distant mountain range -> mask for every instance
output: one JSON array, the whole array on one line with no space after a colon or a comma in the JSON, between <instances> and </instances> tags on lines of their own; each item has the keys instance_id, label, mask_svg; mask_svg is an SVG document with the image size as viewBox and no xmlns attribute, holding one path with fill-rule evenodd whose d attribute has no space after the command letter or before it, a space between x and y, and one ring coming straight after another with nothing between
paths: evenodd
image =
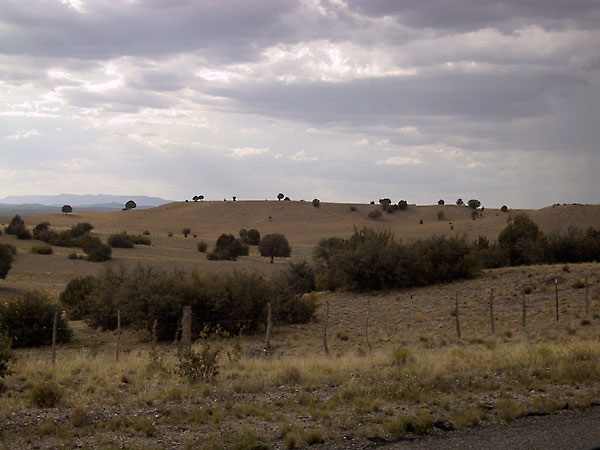
<instances>
[{"instance_id":1,"label":"distant mountain range","mask_svg":"<svg viewBox=\"0 0 600 450\"><path fill-rule=\"evenodd\" d=\"M25 215L31 215L55 213L60 213L63 205L70 205L75 211L117 211L122 209L127 201L131 200L135 201L137 205L137 209L146 209L172 202L172 201L156 197L139 196L103 195L104 194L92 195L60 194L58 195L40 195L8 196L0 200L0 216L7 216L16 214Z\"/></svg>"}]
</instances>

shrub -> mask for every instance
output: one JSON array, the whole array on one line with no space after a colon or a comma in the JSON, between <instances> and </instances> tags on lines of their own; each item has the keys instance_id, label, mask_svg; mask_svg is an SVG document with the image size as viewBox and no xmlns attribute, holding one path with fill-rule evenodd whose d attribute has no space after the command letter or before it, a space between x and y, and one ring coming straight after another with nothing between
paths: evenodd
<instances>
[{"instance_id":1,"label":"shrub","mask_svg":"<svg viewBox=\"0 0 600 450\"><path fill-rule=\"evenodd\" d=\"M42 244L43 245L35 245L30 248L30 253L33 254L49 255L53 254L53 249L51 246Z\"/></svg>"},{"instance_id":2,"label":"shrub","mask_svg":"<svg viewBox=\"0 0 600 450\"><path fill-rule=\"evenodd\" d=\"M474 199L470 199L467 203L468 207L475 209L479 208L481 206L481 202L478 200Z\"/></svg>"},{"instance_id":3,"label":"shrub","mask_svg":"<svg viewBox=\"0 0 600 450\"><path fill-rule=\"evenodd\" d=\"M0 306L0 329L5 330L12 342L13 347L27 347L51 344L54 315L58 305L50 300L47 295L37 291L26 292L23 297L14 297L6 299ZM64 317L59 314L57 336L57 341L68 341L71 336L71 332Z\"/></svg>"},{"instance_id":4,"label":"shrub","mask_svg":"<svg viewBox=\"0 0 600 450\"><path fill-rule=\"evenodd\" d=\"M208 246L206 242L202 241L201 241L197 243L197 248L199 252L204 253L206 252Z\"/></svg>"},{"instance_id":5,"label":"shrub","mask_svg":"<svg viewBox=\"0 0 600 450\"><path fill-rule=\"evenodd\" d=\"M251 229L249 230L248 230L245 243L249 245L259 245L260 239L261 237L259 231L255 229Z\"/></svg>"},{"instance_id":6,"label":"shrub","mask_svg":"<svg viewBox=\"0 0 600 450\"><path fill-rule=\"evenodd\" d=\"M37 240L47 240L45 239L41 239L40 236L45 237L43 236L47 236L44 233L49 231L50 223L46 221L38 224L33 228L33 238Z\"/></svg>"},{"instance_id":7,"label":"shrub","mask_svg":"<svg viewBox=\"0 0 600 450\"><path fill-rule=\"evenodd\" d=\"M90 236L88 235L82 244L82 248L87 257L89 261L97 262L101 262L106 261L111 259L111 255L112 251L111 247L102 243L99 238Z\"/></svg>"},{"instance_id":8,"label":"shrub","mask_svg":"<svg viewBox=\"0 0 600 450\"><path fill-rule=\"evenodd\" d=\"M90 233L93 229L94 227L89 223L79 223L71 227L71 236L74 238L83 237L86 233Z\"/></svg>"},{"instance_id":9,"label":"shrub","mask_svg":"<svg viewBox=\"0 0 600 450\"><path fill-rule=\"evenodd\" d=\"M13 251L14 247L7 244L0 244L0 278L5 279L9 271L12 267L12 264L14 255Z\"/></svg>"},{"instance_id":10,"label":"shrub","mask_svg":"<svg viewBox=\"0 0 600 450\"><path fill-rule=\"evenodd\" d=\"M240 256L247 256L249 253L249 247L230 234L222 234L217 240L215 248L212 252L207 255L208 260L236 260Z\"/></svg>"},{"instance_id":11,"label":"shrub","mask_svg":"<svg viewBox=\"0 0 600 450\"><path fill-rule=\"evenodd\" d=\"M151 234L149 230L144 230L143 235L145 236L149 236Z\"/></svg>"},{"instance_id":12,"label":"shrub","mask_svg":"<svg viewBox=\"0 0 600 450\"><path fill-rule=\"evenodd\" d=\"M134 235L136 236L132 236L132 238L134 242L134 244L139 245L145 245L150 246L151 244L151 240L144 235Z\"/></svg>"},{"instance_id":13,"label":"shrub","mask_svg":"<svg viewBox=\"0 0 600 450\"><path fill-rule=\"evenodd\" d=\"M0 383L4 376L8 373L8 365L13 356L11 348L11 341L7 333L1 330L0 331Z\"/></svg>"},{"instance_id":14,"label":"shrub","mask_svg":"<svg viewBox=\"0 0 600 450\"><path fill-rule=\"evenodd\" d=\"M76 260L79 259L79 254L78 256L77 252L73 252L68 255L68 259L72 260Z\"/></svg>"},{"instance_id":15,"label":"shrub","mask_svg":"<svg viewBox=\"0 0 600 450\"><path fill-rule=\"evenodd\" d=\"M123 232L111 235L108 239L108 245L113 248L133 248L135 240L133 236L128 235L127 232Z\"/></svg>"},{"instance_id":16,"label":"shrub","mask_svg":"<svg viewBox=\"0 0 600 450\"><path fill-rule=\"evenodd\" d=\"M305 261L298 263L291 262L287 270L281 273L281 275L286 283L295 294L304 294L315 290L315 272L313 267Z\"/></svg>"},{"instance_id":17,"label":"shrub","mask_svg":"<svg viewBox=\"0 0 600 450\"><path fill-rule=\"evenodd\" d=\"M9 224L5 229L5 233L12 235L16 235L19 230L23 228L25 228L25 224L20 215L15 215L11 220Z\"/></svg>"},{"instance_id":18,"label":"shrub","mask_svg":"<svg viewBox=\"0 0 600 450\"><path fill-rule=\"evenodd\" d=\"M214 378L219 373L217 360L219 349L211 346L208 340L204 340L202 347L200 352L196 352L192 349L185 352L179 357L179 362L176 369L176 373L180 376L186 378L191 382L198 381L202 381L207 383L211 382Z\"/></svg>"},{"instance_id":19,"label":"shrub","mask_svg":"<svg viewBox=\"0 0 600 450\"><path fill-rule=\"evenodd\" d=\"M40 408L52 408L58 405L62 397L63 393L62 389L59 386L52 382L45 381L37 384L31 389L30 393L31 399L34 405Z\"/></svg>"},{"instance_id":20,"label":"shrub","mask_svg":"<svg viewBox=\"0 0 600 450\"><path fill-rule=\"evenodd\" d=\"M437 216L438 220L444 220L444 212L442 211L438 211Z\"/></svg>"},{"instance_id":21,"label":"shrub","mask_svg":"<svg viewBox=\"0 0 600 450\"><path fill-rule=\"evenodd\" d=\"M31 232L24 226L17 229L16 233L15 233L17 238L23 240L28 240L32 238Z\"/></svg>"},{"instance_id":22,"label":"shrub","mask_svg":"<svg viewBox=\"0 0 600 450\"><path fill-rule=\"evenodd\" d=\"M289 257L291 253L291 248L288 241L283 234L274 233L263 236L259 244L259 251L262 257L270 257L270 262L273 263L275 257Z\"/></svg>"},{"instance_id":23,"label":"shrub","mask_svg":"<svg viewBox=\"0 0 600 450\"><path fill-rule=\"evenodd\" d=\"M316 198L312 200L312 204L313 206L318 208L320 205L320 200Z\"/></svg>"},{"instance_id":24,"label":"shrub","mask_svg":"<svg viewBox=\"0 0 600 450\"><path fill-rule=\"evenodd\" d=\"M358 209L354 206L350 206L349 210L352 212L356 212L357 210Z\"/></svg>"},{"instance_id":25,"label":"shrub","mask_svg":"<svg viewBox=\"0 0 600 450\"><path fill-rule=\"evenodd\" d=\"M380 218L382 215L381 211L379 210L373 210L368 213L368 217L375 220Z\"/></svg>"},{"instance_id":26,"label":"shrub","mask_svg":"<svg viewBox=\"0 0 600 450\"><path fill-rule=\"evenodd\" d=\"M186 239L188 235L191 234L191 228L187 227L186 227L182 230L182 234L183 234Z\"/></svg>"},{"instance_id":27,"label":"shrub","mask_svg":"<svg viewBox=\"0 0 600 450\"><path fill-rule=\"evenodd\" d=\"M80 320L90 313L89 299L97 285L96 278L92 276L73 278L67 285L65 289L60 295L59 299L66 307L67 305L70 315L70 319L75 320Z\"/></svg>"}]
</instances>

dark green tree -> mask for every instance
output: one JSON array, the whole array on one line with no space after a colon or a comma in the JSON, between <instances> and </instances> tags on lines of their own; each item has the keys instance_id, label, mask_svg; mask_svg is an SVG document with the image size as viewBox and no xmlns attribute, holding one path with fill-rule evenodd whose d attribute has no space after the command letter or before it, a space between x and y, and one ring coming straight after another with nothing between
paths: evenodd
<instances>
[{"instance_id":1,"label":"dark green tree","mask_svg":"<svg viewBox=\"0 0 600 450\"><path fill-rule=\"evenodd\" d=\"M133 200L130 200L126 202L125 206L125 210L128 210L135 209L137 205L136 204Z\"/></svg>"},{"instance_id":2,"label":"dark green tree","mask_svg":"<svg viewBox=\"0 0 600 450\"><path fill-rule=\"evenodd\" d=\"M4 244L0 244L0 278L5 279L8 273L12 266L11 266L14 257L12 248L8 245Z\"/></svg>"},{"instance_id":3,"label":"dark green tree","mask_svg":"<svg viewBox=\"0 0 600 450\"><path fill-rule=\"evenodd\" d=\"M283 234L274 233L263 236L259 244L259 251L262 257L270 257L270 262L274 263L274 257L289 257L291 253L291 248L288 241Z\"/></svg>"},{"instance_id":4,"label":"dark green tree","mask_svg":"<svg viewBox=\"0 0 600 450\"><path fill-rule=\"evenodd\" d=\"M62 213L67 214L72 212L73 210L71 206L69 205L64 205L62 208Z\"/></svg>"}]
</instances>

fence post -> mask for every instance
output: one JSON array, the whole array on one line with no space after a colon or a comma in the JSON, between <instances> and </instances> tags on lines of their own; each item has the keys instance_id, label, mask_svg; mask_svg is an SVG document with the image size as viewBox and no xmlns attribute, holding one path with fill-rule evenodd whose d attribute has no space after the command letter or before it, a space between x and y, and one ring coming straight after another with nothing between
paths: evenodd
<instances>
[{"instance_id":1,"label":"fence post","mask_svg":"<svg viewBox=\"0 0 600 450\"><path fill-rule=\"evenodd\" d=\"M558 323L559 319L559 311L558 292L558 281L556 277L555 279L555 297L556 315L556 320Z\"/></svg>"},{"instance_id":2,"label":"fence post","mask_svg":"<svg viewBox=\"0 0 600 450\"><path fill-rule=\"evenodd\" d=\"M457 338L461 340L461 332L459 319L459 315L458 296L458 291L456 292L455 303L455 310L456 326Z\"/></svg>"},{"instance_id":3,"label":"fence post","mask_svg":"<svg viewBox=\"0 0 600 450\"><path fill-rule=\"evenodd\" d=\"M328 324L329 308L329 302L327 299L326 304L326 311L324 327L323 332L323 345L325 353L328 355L329 351L327 343L327 328Z\"/></svg>"},{"instance_id":4,"label":"fence post","mask_svg":"<svg viewBox=\"0 0 600 450\"><path fill-rule=\"evenodd\" d=\"M57 337L58 315L58 310L56 310L54 314L53 322L52 341L52 364L55 365L56 361L56 343Z\"/></svg>"},{"instance_id":5,"label":"fence post","mask_svg":"<svg viewBox=\"0 0 600 450\"><path fill-rule=\"evenodd\" d=\"M588 278L586 275L585 280L585 315L587 316L589 311L588 292Z\"/></svg>"},{"instance_id":6,"label":"fence post","mask_svg":"<svg viewBox=\"0 0 600 450\"><path fill-rule=\"evenodd\" d=\"M272 327L272 307L270 301L267 306L268 317L267 318L267 327L266 340L265 345L266 349L269 349L270 347L271 325Z\"/></svg>"},{"instance_id":7,"label":"fence post","mask_svg":"<svg viewBox=\"0 0 600 450\"><path fill-rule=\"evenodd\" d=\"M370 345L368 330L371 308L370 297L368 300L368 308L365 325L365 330L366 342L368 347L370 351L372 350L371 343Z\"/></svg>"},{"instance_id":8,"label":"fence post","mask_svg":"<svg viewBox=\"0 0 600 450\"><path fill-rule=\"evenodd\" d=\"M410 295L410 310L411 330L411 340L413 345L415 344L415 340L414 321L414 310L413 295Z\"/></svg>"},{"instance_id":9,"label":"fence post","mask_svg":"<svg viewBox=\"0 0 600 450\"><path fill-rule=\"evenodd\" d=\"M183 306L182 330L182 342L183 352L189 351L191 347L191 324L192 314L191 306Z\"/></svg>"},{"instance_id":10,"label":"fence post","mask_svg":"<svg viewBox=\"0 0 600 450\"><path fill-rule=\"evenodd\" d=\"M525 287L523 284L522 289L522 325L524 329L526 326L526 300Z\"/></svg>"},{"instance_id":11,"label":"fence post","mask_svg":"<svg viewBox=\"0 0 600 450\"><path fill-rule=\"evenodd\" d=\"M495 335L495 331L494 312L494 306L493 302L494 292L494 288L491 288L490 293L490 313L491 333Z\"/></svg>"},{"instance_id":12,"label":"fence post","mask_svg":"<svg viewBox=\"0 0 600 450\"><path fill-rule=\"evenodd\" d=\"M121 312L119 308L117 311L117 335L116 354L116 358L117 362L119 360L120 348L120 344L121 324Z\"/></svg>"}]
</instances>

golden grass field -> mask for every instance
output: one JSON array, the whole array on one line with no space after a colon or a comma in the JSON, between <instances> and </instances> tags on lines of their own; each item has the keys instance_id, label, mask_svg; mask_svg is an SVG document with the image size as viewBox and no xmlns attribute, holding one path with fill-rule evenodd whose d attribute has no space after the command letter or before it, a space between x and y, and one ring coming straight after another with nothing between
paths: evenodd
<instances>
[{"instance_id":1,"label":"golden grass field","mask_svg":"<svg viewBox=\"0 0 600 450\"><path fill-rule=\"evenodd\" d=\"M532 412L547 413L565 406L584 407L600 400L600 267L597 263L502 268L484 271L479 278L416 289L359 294L346 292L318 293L320 304L316 320L307 324L274 327L271 352L263 351L264 334L216 340L210 344L220 349L220 372L211 384L190 383L176 375L176 345L151 346L146 335L124 332L120 361L115 358L116 333L93 330L80 322L73 322L74 341L59 347L56 366L51 366L49 349L19 350L0 402L0 448L73 448L262 448L295 448L322 442L321 448L347 448L351 439L358 449L376 439L390 442L417 433L441 433L432 423L447 421L457 427L506 422ZM54 247L54 255L34 255L26 252L36 241L17 241L14 236L0 235L0 241L15 244L19 252L6 280L0 280L0 296L28 289L43 289L57 296L72 277L97 273L104 264L146 264L164 268L205 271L258 270L267 275L286 267L288 259L282 257L271 264L253 248L250 255L235 261L209 261L195 249L200 239L212 246L222 232L236 234L240 228L285 234L292 248L292 261L310 260L314 246L322 237L347 236L363 226L390 229L398 239L410 240L437 234L466 233L470 239L484 234L492 241L504 227L510 214L487 208L474 222L468 208L451 205L414 207L372 221L366 214L379 205L322 204L316 209L308 202L255 202L174 203L150 210L23 217L29 228L47 219L55 228L65 228L80 222L91 222L101 238L120 231L151 233L152 246L113 250L113 262L99 263L66 259L73 249ZM600 226L600 206L568 206L527 211L544 232ZM57 408L34 408L30 396L33 385L50 381L63 393ZM329 356L322 351L325 304L329 303L328 336ZM454 309L457 292L462 339L457 339ZM492 288L494 297L495 333L491 334L489 301ZM522 326L523 287L527 287L527 327ZM555 279L558 283L559 321L555 317ZM181 231L188 226L197 237L184 238ZM369 303L368 330L372 351L367 346L365 331ZM411 327L410 296L413 302L414 331ZM589 312L585 314L586 280ZM436 219L441 209L446 220Z\"/></svg>"}]
</instances>

